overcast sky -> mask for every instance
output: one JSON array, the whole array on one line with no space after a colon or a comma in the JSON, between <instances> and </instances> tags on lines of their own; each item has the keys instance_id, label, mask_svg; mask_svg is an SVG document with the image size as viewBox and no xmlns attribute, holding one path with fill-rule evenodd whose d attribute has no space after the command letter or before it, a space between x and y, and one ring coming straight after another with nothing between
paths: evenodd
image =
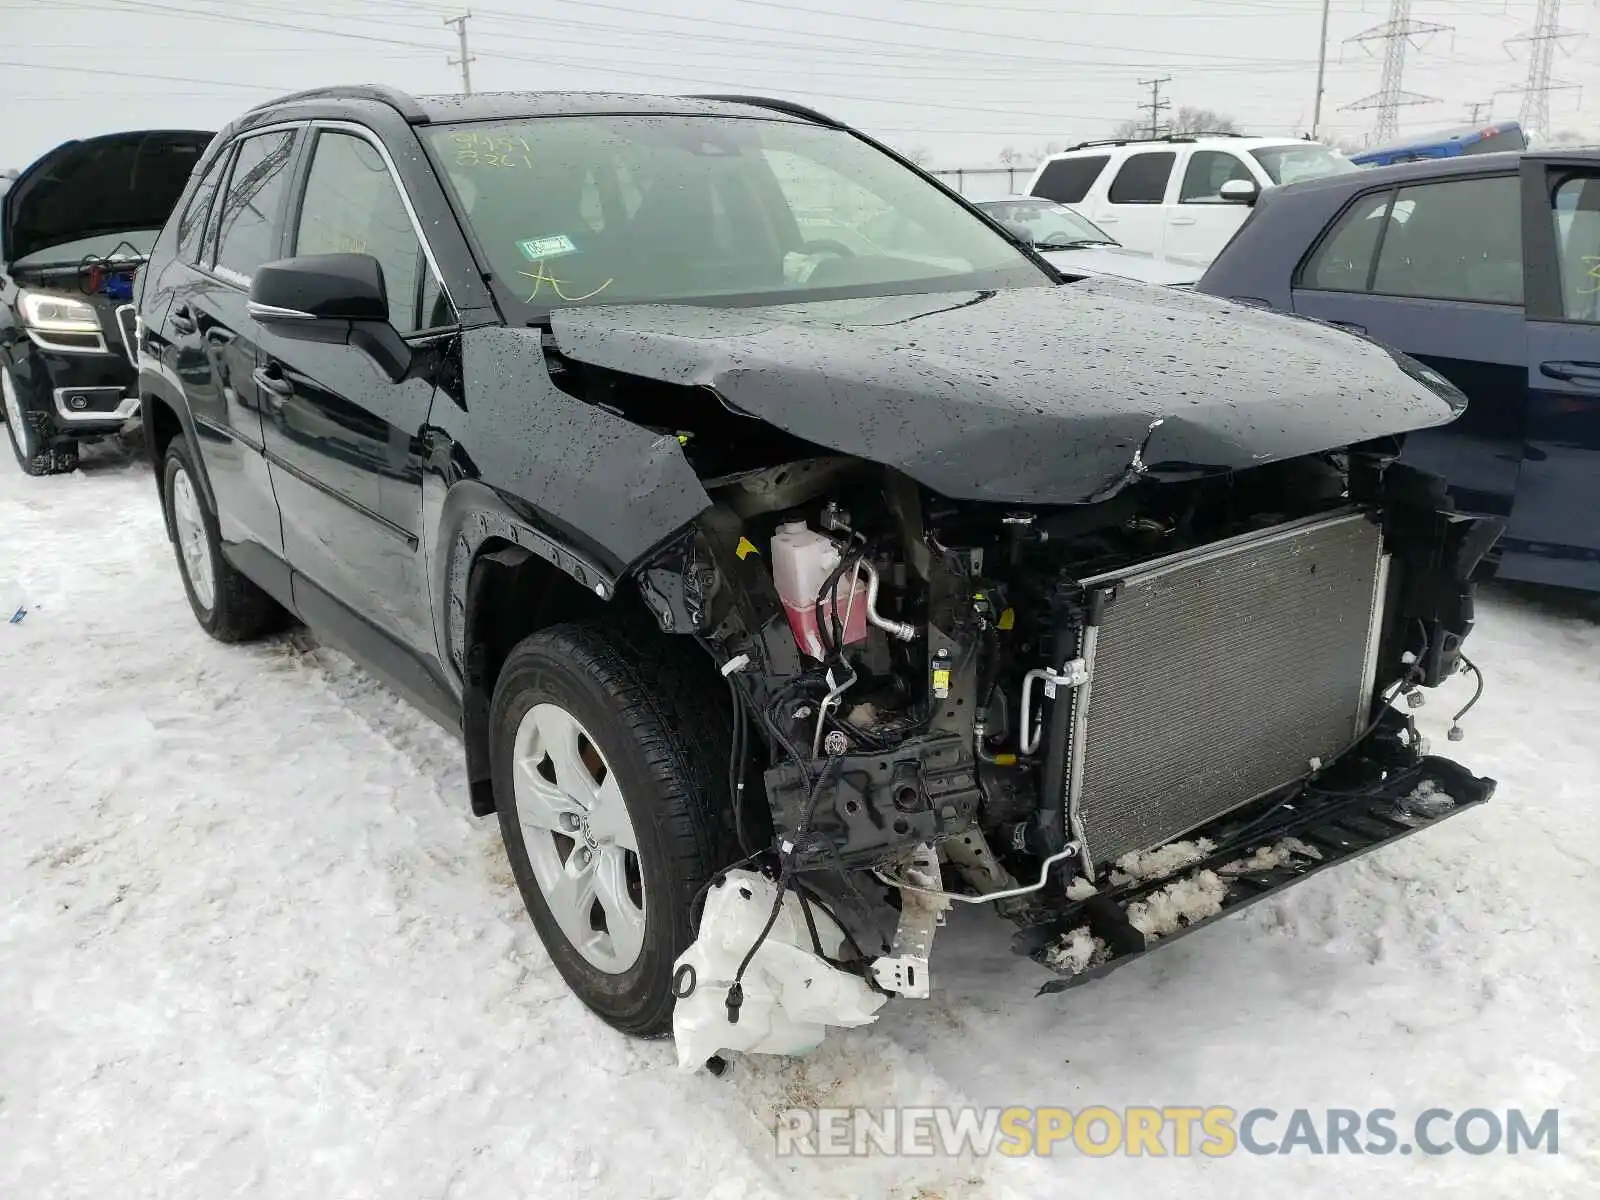
<instances>
[{"instance_id":1,"label":"overcast sky","mask_svg":"<svg viewBox=\"0 0 1600 1200\"><path fill-rule=\"evenodd\" d=\"M1138 80L1171 75L1165 92L1175 104L1209 107L1237 117L1250 133L1298 133L1310 128L1321 0L693 0L493 0L468 23L473 90L534 89L756 92L806 101L905 150L926 150L935 166L982 165L1010 145L1027 156L1044 142L1102 135L1149 97ZM283 91L335 82L388 82L420 94L461 90L454 32L442 20L467 8L423 0L326 0L297 7L259 0L0 0L0 167L20 167L65 138L140 127L218 128L243 108ZM1533 24L1535 0L1414 0L1413 19L1454 25L1409 50L1405 86L1440 102L1401 109L1402 127L1421 130L1463 123L1473 102L1493 102L1493 117L1516 117L1521 97L1503 91L1524 82L1527 47L1502 44ZM1369 53L1343 40L1387 19L1388 0L1333 0L1324 127L1327 137L1357 137L1371 128L1374 114L1340 108L1377 90L1382 46ZM1600 133L1600 84L1552 95L1552 126ZM1563 80L1600 79L1600 38L1565 42L1553 73ZM1587 33L1595 3L1566 0L1561 25Z\"/></svg>"}]
</instances>

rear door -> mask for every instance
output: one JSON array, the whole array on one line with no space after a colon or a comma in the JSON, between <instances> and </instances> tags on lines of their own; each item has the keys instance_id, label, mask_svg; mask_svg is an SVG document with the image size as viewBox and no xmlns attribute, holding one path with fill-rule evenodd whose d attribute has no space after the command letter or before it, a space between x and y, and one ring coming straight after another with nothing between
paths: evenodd
<instances>
[{"instance_id":1,"label":"rear door","mask_svg":"<svg viewBox=\"0 0 1600 1200\"><path fill-rule=\"evenodd\" d=\"M1231 180L1257 181L1241 157L1230 151L1200 148L1192 151L1183 165L1175 205L1170 206L1164 253L1171 257L1208 262L1216 256L1249 214L1249 207L1223 200L1220 194L1222 185Z\"/></svg>"},{"instance_id":2,"label":"rear door","mask_svg":"<svg viewBox=\"0 0 1600 1200\"><path fill-rule=\"evenodd\" d=\"M1297 272L1293 294L1294 311L1346 326L1416 357L1455 383L1470 399L1467 413L1447 427L1415 432L1407 438L1405 459L1448 478L1459 505L1472 511L1508 516L1516 492L1526 426L1527 400L1519 180L1514 173L1426 181L1357 195L1331 224Z\"/></svg>"},{"instance_id":3,"label":"rear door","mask_svg":"<svg viewBox=\"0 0 1600 1200\"><path fill-rule=\"evenodd\" d=\"M1089 216L1126 247L1158 254L1163 252L1167 217L1166 204L1177 155L1170 149L1133 152L1116 165L1103 199Z\"/></svg>"},{"instance_id":4,"label":"rear door","mask_svg":"<svg viewBox=\"0 0 1600 1200\"><path fill-rule=\"evenodd\" d=\"M194 422L198 450L215 497L220 536L231 557L265 585L286 576L279 516L262 452L261 408L253 376L256 366L256 327L246 310L250 272L277 255L298 130L287 127L243 137L209 169L179 224L177 277L163 322L172 342L176 366Z\"/></svg>"},{"instance_id":5,"label":"rear door","mask_svg":"<svg viewBox=\"0 0 1600 1200\"><path fill-rule=\"evenodd\" d=\"M1522 469L1511 523L1505 537L1502 573L1510 577L1585 588L1600 588L1600 165L1594 161L1529 159L1524 164L1529 409Z\"/></svg>"},{"instance_id":6,"label":"rear door","mask_svg":"<svg viewBox=\"0 0 1600 1200\"><path fill-rule=\"evenodd\" d=\"M327 627L365 658L383 663L385 648L370 641L374 631L415 658L437 657L421 534L423 436L435 385L423 377L392 383L368 354L355 346L291 339L264 329L258 381L265 409L264 444L282 514L286 554L294 571L295 605L309 621ZM326 124L315 128L284 254L369 253L382 263L392 324L407 340L427 340L430 330L454 325L454 315L423 250L421 238L386 156L375 136L355 126ZM408 672L413 668L390 657L387 664Z\"/></svg>"}]
</instances>

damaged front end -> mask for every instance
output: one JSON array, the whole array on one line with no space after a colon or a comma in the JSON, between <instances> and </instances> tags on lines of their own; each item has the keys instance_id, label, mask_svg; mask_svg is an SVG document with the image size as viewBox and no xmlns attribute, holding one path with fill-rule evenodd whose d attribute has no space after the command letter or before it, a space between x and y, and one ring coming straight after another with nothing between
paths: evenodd
<instances>
[{"instance_id":1,"label":"damaged front end","mask_svg":"<svg viewBox=\"0 0 1600 1200\"><path fill-rule=\"evenodd\" d=\"M927 996L930 942L951 903L988 902L1018 924L1017 949L1058 974L1049 991L1101 974L1175 934L1487 799L1494 785L1427 753L1409 717L1389 701L1456 674L1472 623L1471 574L1499 530L1493 523L1451 512L1441 483L1395 461L1392 446L1366 446L1178 484L1139 479L1098 504L1035 511L943 500L896 472L840 458L791 463L712 484L713 509L639 571L640 588L664 628L704 639L749 718L751 775L738 800L748 866L762 870L787 934L763 930L742 902L741 938L727 939L719 893L750 885L736 873L716 885L677 1011L685 1065L698 1065L706 1048L792 1052L832 1025L868 1020L870 992ZM805 1035L774 1036L770 1017L744 1025L740 1008L823 994L844 996L835 1017L808 1001ZM806 921L840 927L838 938L802 937ZM783 970L763 965L774 935L785 948ZM835 972L856 975L860 986L840 991Z\"/></svg>"},{"instance_id":2,"label":"damaged front end","mask_svg":"<svg viewBox=\"0 0 1600 1200\"><path fill-rule=\"evenodd\" d=\"M640 593L664 631L698 638L727 680L737 714L730 785L744 858L710 883L696 942L679 962L675 1023L681 1064L692 1069L720 1050L801 1053L827 1029L872 1021L885 995L927 996L933 935L953 904L990 904L1019 927L1014 947L1055 974L1046 992L1081 982L1312 873L1489 799L1494 784L1430 754L1398 699L1472 669L1460 649L1473 624L1472 575L1501 530L1498 522L1454 513L1442 481L1401 463L1375 395L1407 392L1420 424L1449 420L1460 396L1362 343L1363 400L1255 434L1217 384L1173 418L1118 411L1109 390L1095 394L1082 458L1049 467L1037 446L1016 445L1027 471L977 470L953 451L961 430L942 427L896 456L889 442L855 455L825 442L821 428L773 408L756 416L761 370L729 361L708 370L670 356L688 342L673 331L650 378L639 378L559 322L549 347L565 387L678 441L712 503L692 523L633 566ZM1075 444L1073 418L1062 399L1032 404L1018 381L1004 397L977 402L991 455L1002 407L1049 415L1057 446ZM1341 428L1348 441L1307 452L1306 441ZM1025 474L1041 481L1038 502L1015 500ZM790 400L824 403L788 379Z\"/></svg>"}]
</instances>

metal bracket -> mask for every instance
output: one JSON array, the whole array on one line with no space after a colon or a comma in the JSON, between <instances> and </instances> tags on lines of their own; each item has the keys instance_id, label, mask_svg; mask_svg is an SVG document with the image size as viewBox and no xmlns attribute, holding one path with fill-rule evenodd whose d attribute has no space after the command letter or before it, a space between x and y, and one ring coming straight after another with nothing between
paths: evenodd
<instances>
[{"instance_id":1,"label":"metal bracket","mask_svg":"<svg viewBox=\"0 0 1600 1200\"><path fill-rule=\"evenodd\" d=\"M1055 700L1059 687L1078 688L1090 683L1090 671L1087 661L1081 657L1066 661L1059 673L1053 668L1029 670L1024 677L1019 710L1019 747L1023 755L1030 756L1036 753L1043 738L1042 722L1038 729L1032 728L1032 693L1036 682L1042 682L1045 699Z\"/></svg>"},{"instance_id":2,"label":"metal bracket","mask_svg":"<svg viewBox=\"0 0 1600 1200\"><path fill-rule=\"evenodd\" d=\"M916 848L904 870L912 886L901 889L901 913L889 954L874 960L871 967L874 978L882 988L909 998L927 998L930 990L928 963L934 934L950 904L942 890L942 876L937 851L925 842Z\"/></svg>"}]
</instances>

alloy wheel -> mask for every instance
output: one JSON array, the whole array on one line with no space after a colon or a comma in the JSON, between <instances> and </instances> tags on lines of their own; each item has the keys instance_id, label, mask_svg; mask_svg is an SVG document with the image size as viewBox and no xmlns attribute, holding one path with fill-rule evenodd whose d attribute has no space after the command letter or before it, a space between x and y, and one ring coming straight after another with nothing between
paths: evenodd
<instances>
[{"instance_id":1,"label":"alloy wheel","mask_svg":"<svg viewBox=\"0 0 1600 1200\"><path fill-rule=\"evenodd\" d=\"M639 959L645 938L645 900L637 839L618 779L594 741L578 720L561 705L540 702L527 711L518 727L513 747L513 787L518 820L530 866L545 902L567 940L589 964L608 974L623 974Z\"/></svg>"}]
</instances>

